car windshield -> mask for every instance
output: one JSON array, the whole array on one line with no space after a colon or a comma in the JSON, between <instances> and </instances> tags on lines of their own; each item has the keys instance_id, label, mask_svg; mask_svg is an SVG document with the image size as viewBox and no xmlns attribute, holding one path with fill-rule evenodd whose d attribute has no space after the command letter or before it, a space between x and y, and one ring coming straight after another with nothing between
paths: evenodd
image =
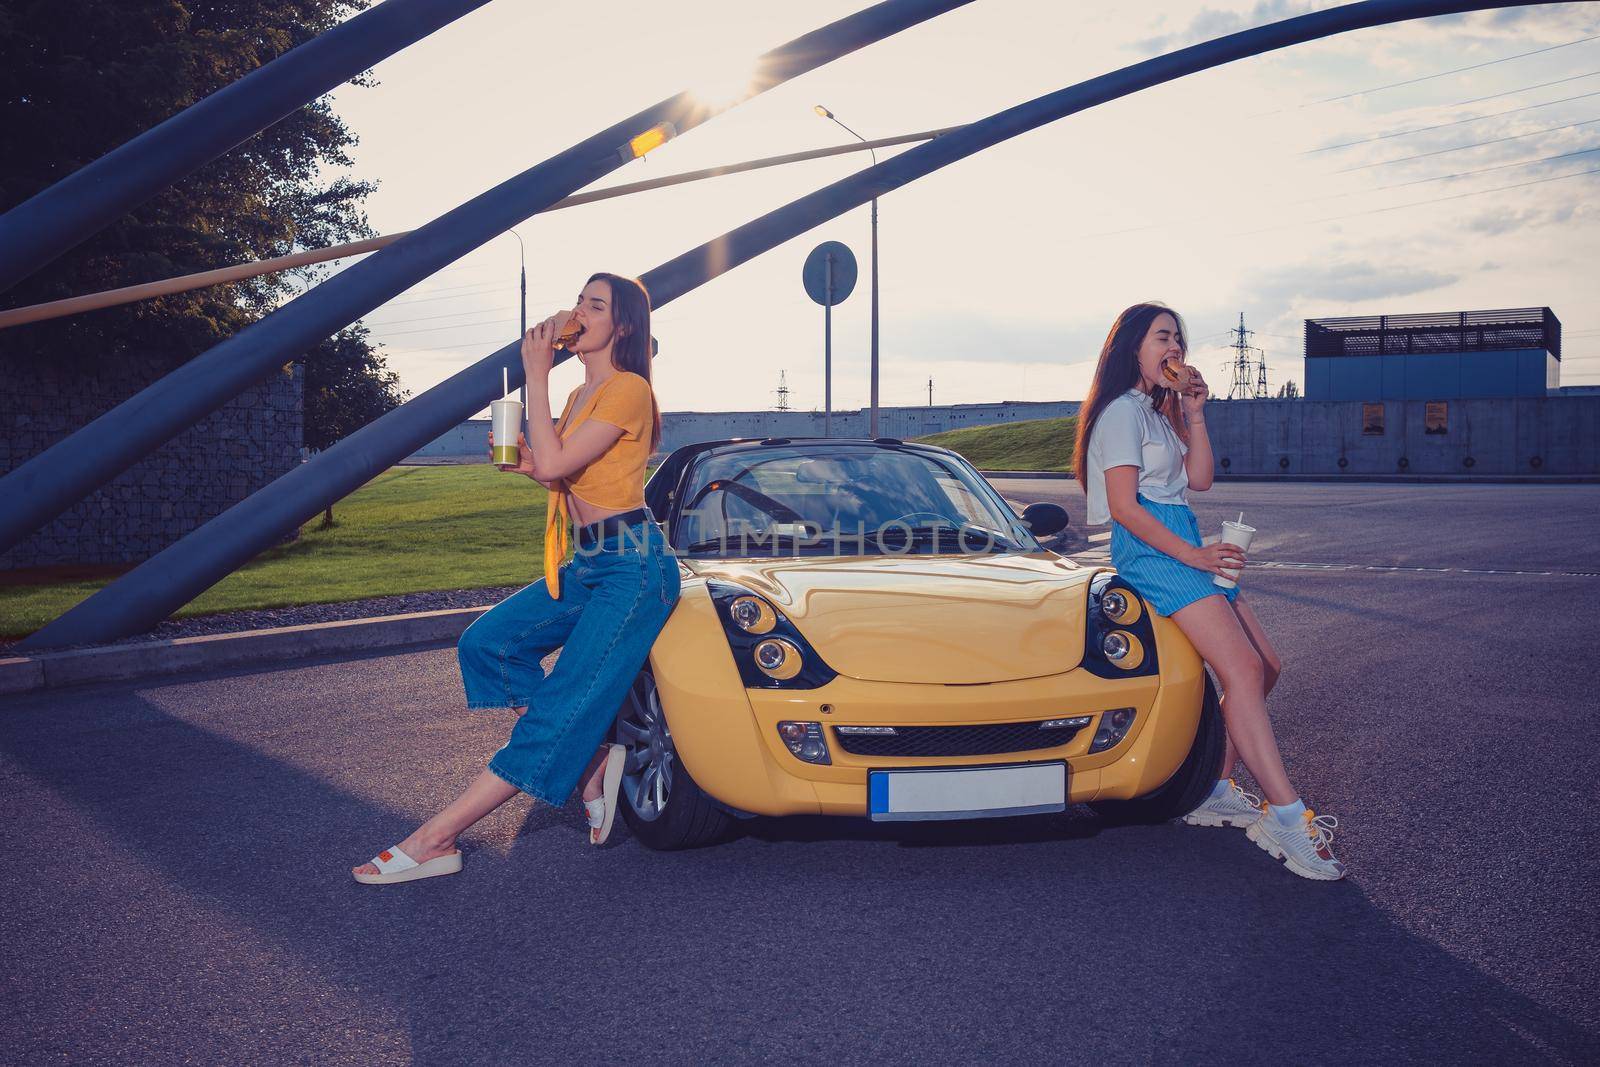
<instances>
[{"instance_id":1,"label":"car windshield","mask_svg":"<svg viewBox=\"0 0 1600 1067\"><path fill-rule=\"evenodd\" d=\"M966 463L958 458L886 445L806 444L767 446L704 456L689 471L673 522L672 544L679 553L729 558L779 554L838 555L1035 551L1040 547L1000 496Z\"/></svg>"}]
</instances>

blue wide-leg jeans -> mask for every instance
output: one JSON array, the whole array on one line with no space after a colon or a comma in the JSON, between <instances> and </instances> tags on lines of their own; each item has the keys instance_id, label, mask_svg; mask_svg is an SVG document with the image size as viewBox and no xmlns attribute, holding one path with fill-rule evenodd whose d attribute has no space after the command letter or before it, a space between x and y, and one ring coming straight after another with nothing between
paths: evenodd
<instances>
[{"instance_id":1,"label":"blue wide-leg jeans","mask_svg":"<svg viewBox=\"0 0 1600 1067\"><path fill-rule=\"evenodd\" d=\"M560 571L560 600L550 598L544 578L527 586L480 616L463 634L457 646L468 708L526 707L506 744L490 759L488 770L520 790L557 807L563 805L601 742L679 596L679 565L657 523L646 521L623 528L586 547L581 544ZM540 661L558 648L562 651L550 676L544 676Z\"/></svg>"}]
</instances>

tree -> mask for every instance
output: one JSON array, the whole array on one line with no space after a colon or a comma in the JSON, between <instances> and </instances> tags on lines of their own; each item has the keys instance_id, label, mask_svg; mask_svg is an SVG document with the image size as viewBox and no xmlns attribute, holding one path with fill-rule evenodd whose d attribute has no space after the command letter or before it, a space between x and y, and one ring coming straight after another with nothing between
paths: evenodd
<instances>
[{"instance_id":1,"label":"tree","mask_svg":"<svg viewBox=\"0 0 1600 1067\"><path fill-rule=\"evenodd\" d=\"M1296 399L1301 398L1301 394L1298 384L1293 380L1287 380L1280 388L1277 394L1277 398Z\"/></svg>"},{"instance_id":2,"label":"tree","mask_svg":"<svg viewBox=\"0 0 1600 1067\"><path fill-rule=\"evenodd\" d=\"M324 341L307 356L304 389L304 443L310 448L321 451L402 403L410 394L398 389L398 376L387 368L386 361L370 343L365 325L357 324ZM331 504L326 508L321 529L335 526Z\"/></svg>"},{"instance_id":3,"label":"tree","mask_svg":"<svg viewBox=\"0 0 1600 1067\"><path fill-rule=\"evenodd\" d=\"M0 212L9 209L133 137L364 8L368 0L11 0L0 12ZM375 184L322 173L351 164L346 150L358 141L323 99L307 105L151 199L0 296L4 306L26 305L373 235L360 205ZM124 353L154 355L174 368L232 334L323 273L314 267L294 277L283 273L0 332L0 353L13 358L86 363Z\"/></svg>"}]
</instances>

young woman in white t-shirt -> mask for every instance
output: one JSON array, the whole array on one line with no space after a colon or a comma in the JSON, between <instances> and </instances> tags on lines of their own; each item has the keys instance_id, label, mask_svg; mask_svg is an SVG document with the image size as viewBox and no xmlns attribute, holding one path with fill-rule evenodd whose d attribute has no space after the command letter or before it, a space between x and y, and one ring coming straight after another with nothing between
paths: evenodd
<instances>
[{"instance_id":1,"label":"young woman in white t-shirt","mask_svg":"<svg viewBox=\"0 0 1600 1067\"><path fill-rule=\"evenodd\" d=\"M1186 492L1208 490L1213 482L1213 456L1205 428L1204 406L1210 393L1201 373L1185 363L1187 341L1181 318L1165 305L1142 302L1122 312L1105 340L1092 384L1080 410L1073 469L1088 498L1088 524L1112 523L1111 563L1159 615L1169 616L1216 674L1224 692L1222 707L1229 742L1214 793L1184 821L1199 825L1246 827L1251 839L1303 877L1330 880L1344 877L1344 868L1330 852L1335 819L1308 811L1288 779L1266 710L1265 698L1281 674L1281 663L1263 627L1237 588L1218 588L1211 577L1245 565L1245 552L1222 542L1204 545ZM1266 793L1266 805L1241 790L1229 775L1240 758Z\"/></svg>"}]
</instances>

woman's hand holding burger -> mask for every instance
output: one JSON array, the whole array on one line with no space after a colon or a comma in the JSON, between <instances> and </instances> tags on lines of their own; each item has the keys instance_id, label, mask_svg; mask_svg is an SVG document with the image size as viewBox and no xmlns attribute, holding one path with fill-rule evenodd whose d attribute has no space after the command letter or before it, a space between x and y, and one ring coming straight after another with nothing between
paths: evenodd
<instances>
[{"instance_id":1,"label":"woman's hand holding burger","mask_svg":"<svg viewBox=\"0 0 1600 1067\"><path fill-rule=\"evenodd\" d=\"M1192 422L1201 420L1204 405L1209 397L1209 387L1198 369L1188 365L1188 382L1179 389L1182 408L1187 421Z\"/></svg>"},{"instance_id":2,"label":"woman's hand holding burger","mask_svg":"<svg viewBox=\"0 0 1600 1067\"><path fill-rule=\"evenodd\" d=\"M547 379L554 362L554 343L562 328L573 314L570 309L552 315L530 329L523 335L521 343L521 356L526 376L530 381L540 378Z\"/></svg>"}]
</instances>

